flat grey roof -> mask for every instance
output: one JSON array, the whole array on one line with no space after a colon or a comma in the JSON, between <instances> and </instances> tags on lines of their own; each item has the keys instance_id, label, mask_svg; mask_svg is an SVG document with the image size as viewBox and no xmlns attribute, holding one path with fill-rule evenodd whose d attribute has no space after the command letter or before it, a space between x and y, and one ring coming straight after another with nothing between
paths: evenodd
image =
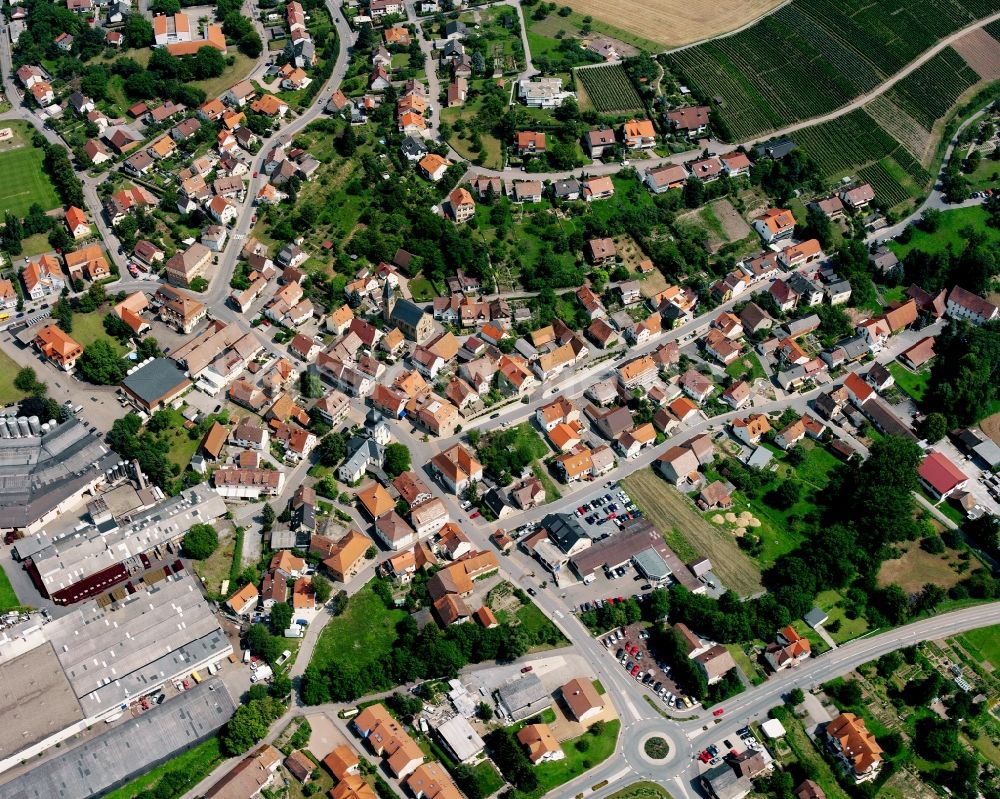
<instances>
[{"instance_id":1,"label":"flat grey roof","mask_svg":"<svg viewBox=\"0 0 1000 799\"><path fill-rule=\"evenodd\" d=\"M551 704L551 697L537 676L529 673L521 676L502 686L497 691L500 701L515 719L522 718L519 714L527 710L526 715L530 715L540 709L539 705L544 702L546 707Z\"/></svg>"},{"instance_id":2,"label":"flat grey roof","mask_svg":"<svg viewBox=\"0 0 1000 799\"><path fill-rule=\"evenodd\" d=\"M654 548L648 548L636 554L633 558L636 566L644 576L651 580L664 580L670 576L671 572L664 559Z\"/></svg>"},{"instance_id":3,"label":"flat grey roof","mask_svg":"<svg viewBox=\"0 0 1000 799\"><path fill-rule=\"evenodd\" d=\"M224 500L206 484L199 484L134 516L131 524L104 531L92 526L58 539L39 549L32 556L32 561L46 589L50 595L75 585L111 566L126 561L180 536L197 523L210 523L227 512ZM25 555L18 549L20 557Z\"/></svg>"},{"instance_id":4,"label":"flat grey roof","mask_svg":"<svg viewBox=\"0 0 1000 799\"><path fill-rule=\"evenodd\" d=\"M3 720L0 730L0 759L4 759L84 719L84 713L61 667L51 644L47 642L0 664L0 716ZM5 792L0 787L0 796Z\"/></svg>"},{"instance_id":5,"label":"flat grey roof","mask_svg":"<svg viewBox=\"0 0 1000 799\"><path fill-rule=\"evenodd\" d=\"M171 358L157 358L138 369L122 381L122 386L126 388L134 395L148 404L152 403L176 389L188 380L183 370Z\"/></svg>"},{"instance_id":6,"label":"flat grey roof","mask_svg":"<svg viewBox=\"0 0 1000 799\"><path fill-rule=\"evenodd\" d=\"M120 458L76 419L70 419L45 435L16 438L0 438L0 528L26 527L118 464Z\"/></svg>"},{"instance_id":7,"label":"flat grey roof","mask_svg":"<svg viewBox=\"0 0 1000 799\"><path fill-rule=\"evenodd\" d=\"M222 680L211 679L174 698L34 768L30 771L0 787L1 799L86 799L106 793L207 738L222 726L235 712L236 706Z\"/></svg>"},{"instance_id":8,"label":"flat grey roof","mask_svg":"<svg viewBox=\"0 0 1000 799\"><path fill-rule=\"evenodd\" d=\"M232 651L231 644L201 593L193 575L184 575L159 582L148 590L136 593L119 603L103 608L95 601L86 603L79 610L46 624L45 632L74 693L89 719L148 693L164 683L189 673L203 664L223 657Z\"/></svg>"}]
</instances>

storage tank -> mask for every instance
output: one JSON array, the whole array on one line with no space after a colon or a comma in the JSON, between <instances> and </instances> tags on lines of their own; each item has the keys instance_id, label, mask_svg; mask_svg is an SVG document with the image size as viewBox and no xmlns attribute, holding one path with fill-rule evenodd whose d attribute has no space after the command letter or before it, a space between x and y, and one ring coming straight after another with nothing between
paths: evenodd
<instances>
[{"instance_id":1,"label":"storage tank","mask_svg":"<svg viewBox=\"0 0 1000 799\"><path fill-rule=\"evenodd\" d=\"M53 427L53 422L46 422L41 425L41 435L44 436L48 434Z\"/></svg>"},{"instance_id":2,"label":"storage tank","mask_svg":"<svg viewBox=\"0 0 1000 799\"><path fill-rule=\"evenodd\" d=\"M41 424L40 420L38 416L31 416L28 420L29 426L31 433L37 436L41 433Z\"/></svg>"},{"instance_id":3,"label":"storage tank","mask_svg":"<svg viewBox=\"0 0 1000 799\"><path fill-rule=\"evenodd\" d=\"M11 436L10 432L7 425L7 421L6 417L0 417L0 437L5 438L10 438Z\"/></svg>"},{"instance_id":4,"label":"storage tank","mask_svg":"<svg viewBox=\"0 0 1000 799\"><path fill-rule=\"evenodd\" d=\"M21 437L27 437L31 435L31 430L28 418L21 416L23 417L18 417L17 422Z\"/></svg>"}]
</instances>

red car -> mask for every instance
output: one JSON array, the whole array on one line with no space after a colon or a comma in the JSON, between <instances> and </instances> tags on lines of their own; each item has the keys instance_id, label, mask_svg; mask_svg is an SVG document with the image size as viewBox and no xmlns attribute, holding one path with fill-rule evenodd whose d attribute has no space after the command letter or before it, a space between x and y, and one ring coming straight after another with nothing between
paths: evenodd
<instances>
[{"instance_id":1,"label":"red car","mask_svg":"<svg viewBox=\"0 0 1000 799\"><path fill-rule=\"evenodd\" d=\"M531 665L527 665L521 669L521 673L527 673L532 671L533 670L533 666Z\"/></svg>"},{"instance_id":2,"label":"red car","mask_svg":"<svg viewBox=\"0 0 1000 799\"><path fill-rule=\"evenodd\" d=\"M638 665L634 665L630 673L632 677L636 677L634 676L639 673L640 668Z\"/></svg>"},{"instance_id":3,"label":"red car","mask_svg":"<svg viewBox=\"0 0 1000 799\"><path fill-rule=\"evenodd\" d=\"M470 519L479 518L482 514L478 511L473 512L475 513L470 514Z\"/></svg>"},{"instance_id":4,"label":"red car","mask_svg":"<svg viewBox=\"0 0 1000 799\"><path fill-rule=\"evenodd\" d=\"M707 750L703 750L698 756L699 760L704 763L708 763L712 758L711 754Z\"/></svg>"},{"instance_id":5,"label":"red car","mask_svg":"<svg viewBox=\"0 0 1000 799\"><path fill-rule=\"evenodd\" d=\"M717 717L722 716L725 712L723 708L720 708L712 712L712 716Z\"/></svg>"}]
</instances>

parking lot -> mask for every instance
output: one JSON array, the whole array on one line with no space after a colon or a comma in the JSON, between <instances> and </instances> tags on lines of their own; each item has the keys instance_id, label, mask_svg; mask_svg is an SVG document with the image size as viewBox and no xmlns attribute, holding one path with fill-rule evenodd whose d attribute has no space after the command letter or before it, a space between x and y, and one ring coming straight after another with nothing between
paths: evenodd
<instances>
[{"instance_id":1,"label":"parking lot","mask_svg":"<svg viewBox=\"0 0 1000 799\"><path fill-rule=\"evenodd\" d=\"M577 520L587 533L590 538L596 541L606 538L624 526L625 521L642 516L640 512L617 482L607 482L602 489L597 489L588 495L573 512Z\"/></svg>"},{"instance_id":2,"label":"parking lot","mask_svg":"<svg viewBox=\"0 0 1000 799\"><path fill-rule=\"evenodd\" d=\"M726 736L714 742L694 756L703 764L703 768L707 769L718 765L725 756L737 757L747 750L757 751L767 753L763 743L759 741L749 727L745 726L738 729L732 734Z\"/></svg>"},{"instance_id":3,"label":"parking lot","mask_svg":"<svg viewBox=\"0 0 1000 799\"><path fill-rule=\"evenodd\" d=\"M643 624L635 624L612 631L600 637L600 641L608 651L633 678L647 686L667 708L683 711L696 707L699 703L694 699L685 695L682 689L670 678L670 667L659 661L648 648L648 633Z\"/></svg>"}]
</instances>

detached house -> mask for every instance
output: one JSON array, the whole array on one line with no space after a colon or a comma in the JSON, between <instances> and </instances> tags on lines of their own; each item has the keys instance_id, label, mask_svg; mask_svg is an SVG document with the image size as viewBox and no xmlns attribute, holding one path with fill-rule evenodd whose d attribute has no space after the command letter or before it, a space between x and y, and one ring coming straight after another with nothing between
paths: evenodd
<instances>
[{"instance_id":1,"label":"detached house","mask_svg":"<svg viewBox=\"0 0 1000 799\"><path fill-rule=\"evenodd\" d=\"M648 119L640 120L632 119L623 124L622 137L624 146L630 150L651 149L656 145L656 133L652 122Z\"/></svg>"},{"instance_id":2,"label":"detached house","mask_svg":"<svg viewBox=\"0 0 1000 799\"><path fill-rule=\"evenodd\" d=\"M787 209L775 208L767 211L753 222L753 226L765 243L769 243L790 237L794 231L796 221L791 211Z\"/></svg>"}]
</instances>

